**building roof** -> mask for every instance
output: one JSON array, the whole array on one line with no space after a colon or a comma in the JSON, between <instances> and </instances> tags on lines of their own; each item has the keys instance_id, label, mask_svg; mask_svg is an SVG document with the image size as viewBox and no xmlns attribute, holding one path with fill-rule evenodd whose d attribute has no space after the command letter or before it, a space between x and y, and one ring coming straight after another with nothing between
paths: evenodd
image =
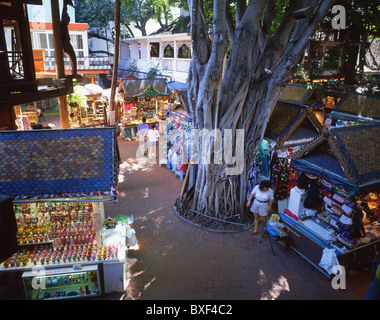
<instances>
[{"instance_id":1,"label":"building roof","mask_svg":"<svg viewBox=\"0 0 380 320\"><path fill-rule=\"evenodd\" d=\"M361 122L366 121L376 120L380 120L380 96L361 94L354 92L347 92L339 102L331 113L333 118L340 118L344 120L357 120Z\"/></svg>"},{"instance_id":2,"label":"building roof","mask_svg":"<svg viewBox=\"0 0 380 320\"><path fill-rule=\"evenodd\" d=\"M167 84L166 80L162 79L122 79L122 83L124 94L129 94L135 97L140 95L144 93L149 88L151 88L160 95L170 95L170 89Z\"/></svg>"},{"instance_id":3,"label":"building roof","mask_svg":"<svg viewBox=\"0 0 380 320\"><path fill-rule=\"evenodd\" d=\"M118 155L114 128L89 128L87 129L42 130L16 131L0 131L0 156L2 160L0 164L0 194L8 195L16 199L33 199L100 196L110 196L117 184L118 162Z\"/></svg>"},{"instance_id":4,"label":"building roof","mask_svg":"<svg viewBox=\"0 0 380 320\"><path fill-rule=\"evenodd\" d=\"M322 131L322 126L314 114L312 109L301 105L278 101L273 111L268 123L264 137L276 142L276 149L281 149L282 147L289 146L301 145L306 143L317 137Z\"/></svg>"},{"instance_id":5,"label":"building roof","mask_svg":"<svg viewBox=\"0 0 380 320\"><path fill-rule=\"evenodd\" d=\"M279 96L278 101L288 102L294 104L310 106L318 105L322 103L322 100L319 95L315 88L309 88L307 85L290 83L284 88Z\"/></svg>"},{"instance_id":6,"label":"building roof","mask_svg":"<svg viewBox=\"0 0 380 320\"><path fill-rule=\"evenodd\" d=\"M166 33L172 34L185 33L190 33L191 23L190 16L181 16L175 20L167 26L160 29L150 34L151 35L158 35Z\"/></svg>"},{"instance_id":7,"label":"building roof","mask_svg":"<svg viewBox=\"0 0 380 320\"><path fill-rule=\"evenodd\" d=\"M317 138L299 150L294 156L292 160L292 167L302 171L305 171L320 176L341 186L352 194L369 192L380 189L380 167L378 159L378 155L380 152L380 124L364 124L352 126L331 128L325 131Z\"/></svg>"}]
</instances>

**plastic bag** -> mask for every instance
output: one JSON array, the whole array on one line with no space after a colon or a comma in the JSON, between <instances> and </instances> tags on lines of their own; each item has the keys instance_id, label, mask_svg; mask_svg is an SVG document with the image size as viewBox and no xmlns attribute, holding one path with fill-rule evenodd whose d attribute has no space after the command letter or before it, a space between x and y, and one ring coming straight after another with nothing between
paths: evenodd
<instances>
[{"instance_id":1,"label":"plastic bag","mask_svg":"<svg viewBox=\"0 0 380 320\"><path fill-rule=\"evenodd\" d=\"M330 276L332 274L332 270L334 266L339 265L339 263L334 249L330 249L326 248L323 251L323 253L321 259L319 263L319 266L326 270Z\"/></svg>"},{"instance_id":2,"label":"plastic bag","mask_svg":"<svg viewBox=\"0 0 380 320\"><path fill-rule=\"evenodd\" d=\"M136 237L136 233L134 229L133 229L128 226L127 227L126 242L126 246L132 246L132 247L136 245L137 241Z\"/></svg>"}]
</instances>

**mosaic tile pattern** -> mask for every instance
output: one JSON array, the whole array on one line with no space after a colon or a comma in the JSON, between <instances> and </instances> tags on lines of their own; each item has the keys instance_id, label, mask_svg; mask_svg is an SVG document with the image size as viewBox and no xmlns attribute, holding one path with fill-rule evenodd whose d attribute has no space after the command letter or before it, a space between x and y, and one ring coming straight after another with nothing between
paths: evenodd
<instances>
[{"instance_id":1,"label":"mosaic tile pattern","mask_svg":"<svg viewBox=\"0 0 380 320\"><path fill-rule=\"evenodd\" d=\"M279 96L279 100L284 100L291 103L300 104L305 104L306 100L309 98L312 93L312 89L308 89L306 85L296 84L288 84L283 90Z\"/></svg>"},{"instance_id":2,"label":"mosaic tile pattern","mask_svg":"<svg viewBox=\"0 0 380 320\"><path fill-rule=\"evenodd\" d=\"M330 129L330 131L338 145L345 159L348 163L353 174L358 183L361 184L372 181L380 180L380 164L379 160L380 148L380 125L359 125L357 126L352 126Z\"/></svg>"},{"instance_id":3,"label":"mosaic tile pattern","mask_svg":"<svg viewBox=\"0 0 380 320\"><path fill-rule=\"evenodd\" d=\"M156 79L123 79L122 82L125 93L126 94L131 94L134 96L136 96L140 94L146 90L149 86L151 86L157 91L162 94L170 94L170 89L167 84L166 80Z\"/></svg>"},{"instance_id":4,"label":"mosaic tile pattern","mask_svg":"<svg viewBox=\"0 0 380 320\"><path fill-rule=\"evenodd\" d=\"M14 131L5 131L0 133L0 194L14 196L83 192L102 191L109 191L116 183L115 179L117 167L115 148L115 133L113 128L92 128L88 129L48 130Z\"/></svg>"},{"instance_id":5,"label":"mosaic tile pattern","mask_svg":"<svg viewBox=\"0 0 380 320\"><path fill-rule=\"evenodd\" d=\"M283 136L285 136L296 122L306 110L306 108L302 106L287 103L278 101L273 111L267 126L265 134L265 138L268 138L274 141L281 140Z\"/></svg>"},{"instance_id":6,"label":"mosaic tile pattern","mask_svg":"<svg viewBox=\"0 0 380 320\"><path fill-rule=\"evenodd\" d=\"M367 95L349 92L338 103L334 110L340 112L345 112L354 115L359 115L363 117L373 118L376 119L380 119L380 97L371 95Z\"/></svg>"}]
</instances>

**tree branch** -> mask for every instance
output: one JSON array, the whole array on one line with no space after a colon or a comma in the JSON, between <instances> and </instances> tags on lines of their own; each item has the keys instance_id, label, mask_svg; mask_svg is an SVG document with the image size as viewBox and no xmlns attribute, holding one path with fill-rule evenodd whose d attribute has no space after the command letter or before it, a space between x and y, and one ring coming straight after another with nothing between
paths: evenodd
<instances>
[{"instance_id":1,"label":"tree branch","mask_svg":"<svg viewBox=\"0 0 380 320\"><path fill-rule=\"evenodd\" d=\"M271 27L273 19L275 14L276 2L275 0L268 0L268 1L265 12L263 23L263 32L269 35Z\"/></svg>"},{"instance_id":2,"label":"tree branch","mask_svg":"<svg viewBox=\"0 0 380 320\"><path fill-rule=\"evenodd\" d=\"M235 16L236 21L236 25L238 25L243 17L246 10L247 9L246 0L237 0L236 3L236 18Z\"/></svg>"},{"instance_id":3,"label":"tree branch","mask_svg":"<svg viewBox=\"0 0 380 320\"><path fill-rule=\"evenodd\" d=\"M233 43L235 40L235 27L234 22L232 17L232 13L230 9L230 2L227 2L226 5L226 24L227 28L230 38L231 43Z\"/></svg>"},{"instance_id":4,"label":"tree branch","mask_svg":"<svg viewBox=\"0 0 380 320\"><path fill-rule=\"evenodd\" d=\"M199 0L188 0L188 4L190 12L191 24L191 35L194 54L193 56L202 66L208 62L210 55L210 40L208 35L204 18L199 5Z\"/></svg>"}]
</instances>

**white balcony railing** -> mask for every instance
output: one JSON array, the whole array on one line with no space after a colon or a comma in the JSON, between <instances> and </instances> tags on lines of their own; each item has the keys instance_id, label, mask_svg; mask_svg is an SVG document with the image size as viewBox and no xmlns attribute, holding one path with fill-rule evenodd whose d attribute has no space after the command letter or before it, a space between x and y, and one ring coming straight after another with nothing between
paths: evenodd
<instances>
[{"instance_id":1,"label":"white balcony railing","mask_svg":"<svg viewBox=\"0 0 380 320\"><path fill-rule=\"evenodd\" d=\"M111 69L111 59L108 57L79 57L81 58L77 58L77 69L80 70L106 70ZM46 63L46 70L48 71L55 70L55 58L47 57L46 59L45 57ZM70 58L64 58L65 69L67 70L71 70L71 63L69 59Z\"/></svg>"}]
</instances>

